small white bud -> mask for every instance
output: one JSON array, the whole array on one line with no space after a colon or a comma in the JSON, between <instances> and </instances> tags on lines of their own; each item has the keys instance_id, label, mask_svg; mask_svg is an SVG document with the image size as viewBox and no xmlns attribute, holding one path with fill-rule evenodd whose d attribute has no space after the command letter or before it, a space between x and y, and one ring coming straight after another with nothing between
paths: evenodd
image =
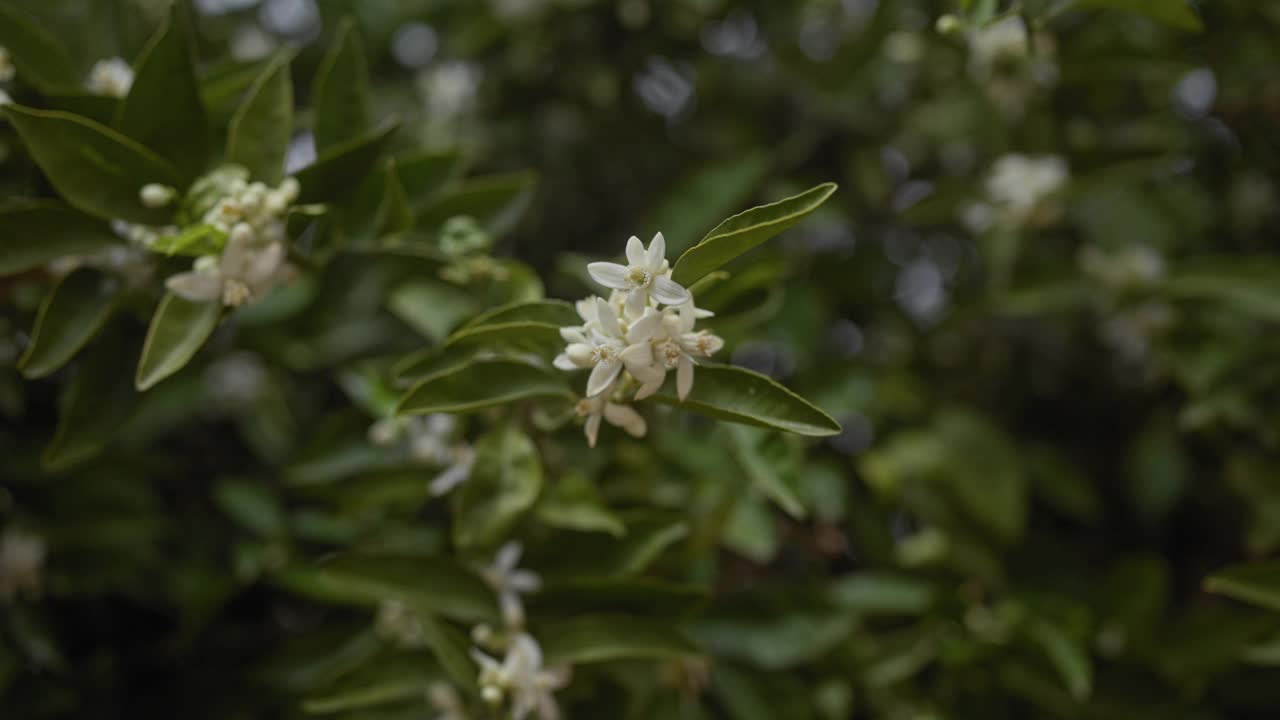
<instances>
[{"instance_id":1,"label":"small white bud","mask_svg":"<svg viewBox=\"0 0 1280 720\"><path fill-rule=\"evenodd\" d=\"M0 108L13 103L12 99L9 94L2 89L0 89Z\"/></svg>"},{"instance_id":2,"label":"small white bud","mask_svg":"<svg viewBox=\"0 0 1280 720\"><path fill-rule=\"evenodd\" d=\"M293 177L288 177L282 183L279 188L279 192L282 194L287 204L292 204L299 197L301 188L298 180Z\"/></svg>"},{"instance_id":3,"label":"small white bud","mask_svg":"<svg viewBox=\"0 0 1280 720\"><path fill-rule=\"evenodd\" d=\"M194 271L202 273L210 273L217 272L219 268L220 260L218 256L208 255L198 257L193 265Z\"/></svg>"},{"instance_id":4,"label":"small white bud","mask_svg":"<svg viewBox=\"0 0 1280 720\"><path fill-rule=\"evenodd\" d=\"M940 34L945 35L950 35L959 32L962 28L962 23L954 14L944 14L937 19L935 26L936 31Z\"/></svg>"},{"instance_id":5,"label":"small white bud","mask_svg":"<svg viewBox=\"0 0 1280 720\"><path fill-rule=\"evenodd\" d=\"M503 700L503 694L502 689L494 685L485 685L481 690L481 697L484 702L490 705L499 705Z\"/></svg>"},{"instance_id":6,"label":"small white bud","mask_svg":"<svg viewBox=\"0 0 1280 720\"><path fill-rule=\"evenodd\" d=\"M255 239L256 235L252 227L247 223L241 222L232 227L229 237L230 241L239 244L251 244Z\"/></svg>"},{"instance_id":7,"label":"small white bud","mask_svg":"<svg viewBox=\"0 0 1280 720\"><path fill-rule=\"evenodd\" d=\"M493 640L493 630L488 624L480 624L472 628L471 633L472 640L479 645L486 645Z\"/></svg>"},{"instance_id":8,"label":"small white bud","mask_svg":"<svg viewBox=\"0 0 1280 720\"><path fill-rule=\"evenodd\" d=\"M143 186L140 191L139 196L142 203L149 208L161 208L170 205L176 196L176 190L172 187L155 183L151 183Z\"/></svg>"}]
</instances>

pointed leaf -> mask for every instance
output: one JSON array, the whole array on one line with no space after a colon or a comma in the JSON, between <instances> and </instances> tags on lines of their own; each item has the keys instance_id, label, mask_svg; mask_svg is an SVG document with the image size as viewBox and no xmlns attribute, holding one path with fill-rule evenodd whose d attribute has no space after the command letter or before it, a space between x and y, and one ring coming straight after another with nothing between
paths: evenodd
<instances>
[{"instance_id":1,"label":"pointed leaf","mask_svg":"<svg viewBox=\"0 0 1280 720\"><path fill-rule=\"evenodd\" d=\"M313 107L316 119L315 126L316 147L323 154L327 149L343 144L348 140L365 134L369 127L370 105L367 62L359 33L350 17L342 20L315 77L312 88Z\"/></svg>"},{"instance_id":2,"label":"pointed leaf","mask_svg":"<svg viewBox=\"0 0 1280 720\"><path fill-rule=\"evenodd\" d=\"M838 434L841 430L840 425L826 413L768 377L743 368L720 365L703 364L695 370L693 389L686 401L680 402L676 395L674 378L670 379L659 394L653 397L657 401L682 407L713 418L785 431L807 436L820 437Z\"/></svg>"},{"instance_id":3,"label":"pointed leaf","mask_svg":"<svg viewBox=\"0 0 1280 720\"><path fill-rule=\"evenodd\" d=\"M119 240L106 224L54 201L22 201L0 207L0 276L20 273L43 265L60 257L90 254L119 244Z\"/></svg>"},{"instance_id":4,"label":"pointed leaf","mask_svg":"<svg viewBox=\"0 0 1280 720\"><path fill-rule=\"evenodd\" d=\"M513 229L532 200L537 183L537 175L528 172L470 178L432 203L417 217L418 225L433 231L453 216L471 216L493 235L501 235Z\"/></svg>"},{"instance_id":5,"label":"pointed leaf","mask_svg":"<svg viewBox=\"0 0 1280 720\"><path fill-rule=\"evenodd\" d=\"M1140 14L1173 27L1194 32L1204 32L1204 23L1186 0L1074 0L1075 7L1083 9L1111 9Z\"/></svg>"},{"instance_id":6,"label":"pointed leaf","mask_svg":"<svg viewBox=\"0 0 1280 720\"><path fill-rule=\"evenodd\" d=\"M1269 560L1238 565L1226 568L1205 579L1204 587L1209 592L1225 596L1253 605L1280 612L1280 560Z\"/></svg>"},{"instance_id":7,"label":"pointed leaf","mask_svg":"<svg viewBox=\"0 0 1280 720\"><path fill-rule=\"evenodd\" d=\"M534 398L554 398L575 399L564 378L541 368L510 360L476 361L429 377L412 388L401 401L396 414L464 413Z\"/></svg>"},{"instance_id":8,"label":"pointed leaf","mask_svg":"<svg viewBox=\"0 0 1280 720\"><path fill-rule=\"evenodd\" d=\"M455 627L437 619L429 613L419 611L419 618L427 645L430 647L451 681L469 694L474 694L477 686L477 669L469 654L471 644L469 639Z\"/></svg>"},{"instance_id":9,"label":"pointed leaf","mask_svg":"<svg viewBox=\"0 0 1280 720\"><path fill-rule=\"evenodd\" d=\"M272 185L278 184L283 178L286 156L293 129L293 90L290 72L290 57L282 54L265 67L250 89L230 122L225 161L248 168L251 178Z\"/></svg>"},{"instance_id":10,"label":"pointed leaf","mask_svg":"<svg viewBox=\"0 0 1280 720\"><path fill-rule=\"evenodd\" d=\"M672 277L676 282L686 286L694 283L706 275L800 222L824 203L838 189L834 183L826 183L795 196L775 203L751 209L727 219L681 256L674 266Z\"/></svg>"},{"instance_id":11,"label":"pointed leaf","mask_svg":"<svg viewBox=\"0 0 1280 720\"><path fill-rule=\"evenodd\" d=\"M314 163L298 172L296 176L301 186L300 203L316 203L337 201L354 193L356 185L373 170L399 124L398 120L392 118L373 131L329 147L323 151Z\"/></svg>"},{"instance_id":12,"label":"pointed leaf","mask_svg":"<svg viewBox=\"0 0 1280 720\"><path fill-rule=\"evenodd\" d=\"M430 151L396 156L395 161L396 171L406 194L410 208L417 214L421 212L447 187L461 176L465 165L463 156L455 151Z\"/></svg>"},{"instance_id":13,"label":"pointed leaf","mask_svg":"<svg viewBox=\"0 0 1280 720\"><path fill-rule=\"evenodd\" d=\"M42 111L10 104L3 109L26 147L60 195L71 205L96 217L156 225L164 225L172 214L171 210L148 208L140 201L139 192L145 184L156 183L178 186L182 178L172 166L134 141L100 124L73 114L57 111Z\"/></svg>"},{"instance_id":14,"label":"pointed leaf","mask_svg":"<svg viewBox=\"0 0 1280 720\"><path fill-rule=\"evenodd\" d=\"M539 628L539 637L543 638L543 649L549 666L561 663L578 664L630 659L668 659L697 655L699 651L684 634L669 622L649 620L632 616L618 615L590 615L547 624Z\"/></svg>"},{"instance_id":15,"label":"pointed leaf","mask_svg":"<svg viewBox=\"0 0 1280 720\"><path fill-rule=\"evenodd\" d=\"M42 454L42 464L47 471L59 471L93 458L104 449L130 416L139 398L128 379L132 355L116 335L106 335L93 345L79 362L75 374L64 395L55 436Z\"/></svg>"},{"instance_id":16,"label":"pointed leaf","mask_svg":"<svg viewBox=\"0 0 1280 720\"><path fill-rule=\"evenodd\" d=\"M536 448L527 435L507 425L484 435L475 445L476 461L470 477L454 495L454 540L462 547L490 546L498 544L537 500L543 484L543 469Z\"/></svg>"},{"instance_id":17,"label":"pointed leaf","mask_svg":"<svg viewBox=\"0 0 1280 720\"><path fill-rule=\"evenodd\" d=\"M151 39L136 65L136 75L128 95L118 110L115 126L118 130L168 160L182 173L185 186L205 169L209 152L209 134L207 114L200 95L189 28L175 5L167 20Z\"/></svg>"},{"instance_id":18,"label":"pointed leaf","mask_svg":"<svg viewBox=\"0 0 1280 720\"><path fill-rule=\"evenodd\" d=\"M71 89L79 85L80 78L62 44L54 37L34 22L31 16L6 3L0 3L0 45L6 48L21 80L46 93L55 89Z\"/></svg>"},{"instance_id":19,"label":"pointed leaf","mask_svg":"<svg viewBox=\"0 0 1280 720\"><path fill-rule=\"evenodd\" d=\"M219 302L195 303L170 293L162 299L152 319L137 368L136 381L137 390L144 391L183 368L210 336L217 325L223 308Z\"/></svg>"},{"instance_id":20,"label":"pointed leaf","mask_svg":"<svg viewBox=\"0 0 1280 720\"><path fill-rule=\"evenodd\" d=\"M118 279L91 268L80 268L63 278L50 292L40 307L30 343L19 363L19 368L26 378L39 378L47 376L63 366L103 327L116 308L122 286Z\"/></svg>"},{"instance_id":21,"label":"pointed leaf","mask_svg":"<svg viewBox=\"0 0 1280 720\"><path fill-rule=\"evenodd\" d=\"M579 325L583 323L572 304L561 300L540 300L536 301L516 303L495 308L480 314L464 323L461 330L471 329L483 326L517 322L530 322L551 324L558 327Z\"/></svg>"},{"instance_id":22,"label":"pointed leaf","mask_svg":"<svg viewBox=\"0 0 1280 720\"><path fill-rule=\"evenodd\" d=\"M1280 321L1280 289L1273 280L1280 271L1280 264L1269 258L1255 256L1242 260L1234 258L1206 258L1190 261L1173 271L1163 283L1162 289L1173 297L1191 300L1211 300L1219 302L1266 321Z\"/></svg>"}]
</instances>

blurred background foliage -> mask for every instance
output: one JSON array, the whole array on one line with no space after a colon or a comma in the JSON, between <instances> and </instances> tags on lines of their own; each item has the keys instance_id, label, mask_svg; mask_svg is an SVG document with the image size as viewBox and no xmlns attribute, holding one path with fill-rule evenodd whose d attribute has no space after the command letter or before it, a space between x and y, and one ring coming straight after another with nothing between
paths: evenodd
<instances>
[{"instance_id":1,"label":"blurred background foliage","mask_svg":"<svg viewBox=\"0 0 1280 720\"><path fill-rule=\"evenodd\" d=\"M40 463L57 421L62 377L23 384L13 366L48 281L37 272L0 281L0 510L9 555L31 533L42 539L40 593L5 592L0 647L0 716L18 718L99 717L433 717L424 688L442 673L431 657L375 634L367 602L339 609L312 561L339 549L388 550L424 559L413 575L433 612L465 624L493 615L452 565L446 508L425 489L432 474L405 444L380 448L365 433L389 403L381 374L400 355L442 340L465 316L512 299L587 295L584 259L613 254L627 235L663 232L678 253L730 213L834 179L842 188L813 219L731 267L731 275L700 294L736 363L777 377L840 419L843 434L817 443L671 415L652 423L648 440L618 437L590 452L572 426L537 441L548 483L523 531L529 562L553 585L529 602L552 644L554 621L588 610L625 611L688 631L699 658L605 663L580 672L560 700L567 718L1069 718L1183 720L1274 717L1280 710L1280 616L1203 591L1204 578L1225 566L1273 555L1280 544L1279 263L1273 245L1280 216L1280 4L1242 0L951 2L920 0L195 0L203 96L221 126L268 55L291 47L299 106L343 16L363 34L377 117L400 116L396 147L462 151L467 171L515 182L521 198L485 216L483 203L419 220L446 243L449 216L477 214L497 258L454 263L452 277L408 254L346 254L220 330L193 365L117 416L108 395L94 413L112 432L96 460ZM136 57L167 6L147 0L10 2L53 33L85 72L99 58ZM9 128L1 127L0 195L31 195L41 184ZM1252 573L1235 595L1275 605L1275 577ZM302 115L290 156L294 169L315 157L310 118ZM116 353L104 348L86 382L107 382ZM634 578L624 585L575 589L574 578Z\"/></svg>"}]
</instances>

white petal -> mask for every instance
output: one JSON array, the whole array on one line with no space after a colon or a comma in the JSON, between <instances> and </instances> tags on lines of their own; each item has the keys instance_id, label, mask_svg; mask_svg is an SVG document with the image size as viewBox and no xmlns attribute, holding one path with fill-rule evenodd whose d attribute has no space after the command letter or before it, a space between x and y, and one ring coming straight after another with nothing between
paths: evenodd
<instances>
[{"instance_id":1,"label":"white petal","mask_svg":"<svg viewBox=\"0 0 1280 720\"><path fill-rule=\"evenodd\" d=\"M638 288L630 291L627 296L625 308L625 312L628 317L640 317L646 308L648 297L648 291L642 288Z\"/></svg>"},{"instance_id":2,"label":"white petal","mask_svg":"<svg viewBox=\"0 0 1280 720\"><path fill-rule=\"evenodd\" d=\"M596 298L597 312L597 319L602 331L608 336L612 338L622 338L622 332L616 314L616 310L606 301L602 298Z\"/></svg>"},{"instance_id":3,"label":"white petal","mask_svg":"<svg viewBox=\"0 0 1280 720\"><path fill-rule=\"evenodd\" d=\"M661 388L665 380L665 371L660 377L653 381L642 384L635 395L633 400L638 401L643 400L651 396Z\"/></svg>"},{"instance_id":4,"label":"white petal","mask_svg":"<svg viewBox=\"0 0 1280 720\"><path fill-rule=\"evenodd\" d=\"M668 305L683 305L691 300L691 295L686 289L666 276L657 276L653 282L652 291L653 295L660 303Z\"/></svg>"},{"instance_id":5,"label":"white petal","mask_svg":"<svg viewBox=\"0 0 1280 720\"><path fill-rule=\"evenodd\" d=\"M522 553L522 544L518 541L510 541L499 548L495 556L494 567L505 574L515 568L518 563Z\"/></svg>"},{"instance_id":6,"label":"white petal","mask_svg":"<svg viewBox=\"0 0 1280 720\"><path fill-rule=\"evenodd\" d=\"M625 276L627 271L626 267L615 263L605 262L593 262L588 265L588 272L595 281L606 287L617 289L626 289Z\"/></svg>"},{"instance_id":7,"label":"white petal","mask_svg":"<svg viewBox=\"0 0 1280 720\"><path fill-rule=\"evenodd\" d=\"M596 445L598 434L602 420L602 416L598 414L593 414L587 418L584 428L585 434L588 441L589 447L594 448Z\"/></svg>"},{"instance_id":8,"label":"white petal","mask_svg":"<svg viewBox=\"0 0 1280 720\"><path fill-rule=\"evenodd\" d=\"M593 351L592 346L585 343L575 343L568 346L564 354L569 361L578 368L588 368L594 366Z\"/></svg>"},{"instance_id":9,"label":"white petal","mask_svg":"<svg viewBox=\"0 0 1280 720\"><path fill-rule=\"evenodd\" d=\"M586 343L587 339L582 329L578 327L564 327L559 330L562 339L569 343Z\"/></svg>"},{"instance_id":10,"label":"white petal","mask_svg":"<svg viewBox=\"0 0 1280 720\"><path fill-rule=\"evenodd\" d=\"M622 361L612 360L598 363L593 370L588 380L587 395L593 397L602 393L610 386L620 373L623 367Z\"/></svg>"},{"instance_id":11,"label":"white petal","mask_svg":"<svg viewBox=\"0 0 1280 720\"><path fill-rule=\"evenodd\" d=\"M165 285L168 290L185 299L194 302L207 302L218 300L222 293L222 278L217 274L193 272L186 272L167 278Z\"/></svg>"},{"instance_id":12,"label":"white petal","mask_svg":"<svg viewBox=\"0 0 1280 720\"><path fill-rule=\"evenodd\" d=\"M519 596L513 592L503 592L498 595L501 612L503 620L507 627L512 628L518 628L523 627L525 619L524 608Z\"/></svg>"},{"instance_id":13,"label":"white petal","mask_svg":"<svg viewBox=\"0 0 1280 720\"><path fill-rule=\"evenodd\" d=\"M647 342L642 342L627 347L619 356L627 369L635 374L636 370L643 370L653 366L654 362L654 357L651 345Z\"/></svg>"},{"instance_id":14,"label":"white petal","mask_svg":"<svg viewBox=\"0 0 1280 720\"><path fill-rule=\"evenodd\" d=\"M665 259L665 239L662 233L658 232L654 237L649 246L646 257L647 264L648 268L657 269Z\"/></svg>"},{"instance_id":15,"label":"white petal","mask_svg":"<svg viewBox=\"0 0 1280 720\"><path fill-rule=\"evenodd\" d=\"M561 353L554 358L553 366L558 369L564 371L573 371L579 369L579 366L565 353Z\"/></svg>"},{"instance_id":16,"label":"white petal","mask_svg":"<svg viewBox=\"0 0 1280 720\"><path fill-rule=\"evenodd\" d=\"M470 475L471 467L470 463L458 463L450 467L435 477L429 485L429 491L432 496L439 497L447 494L467 480Z\"/></svg>"},{"instance_id":17,"label":"white petal","mask_svg":"<svg viewBox=\"0 0 1280 720\"><path fill-rule=\"evenodd\" d=\"M607 403L604 409L604 417L611 424L622 429L634 437L643 437L647 431L647 425L643 417L629 405Z\"/></svg>"},{"instance_id":18,"label":"white petal","mask_svg":"<svg viewBox=\"0 0 1280 720\"><path fill-rule=\"evenodd\" d=\"M250 259L246 274L246 280L251 285L259 286L265 283L271 283L275 278L285 258L286 252L282 243L273 243L261 251L253 255Z\"/></svg>"},{"instance_id":19,"label":"white petal","mask_svg":"<svg viewBox=\"0 0 1280 720\"><path fill-rule=\"evenodd\" d=\"M626 256L630 265L644 266L646 258L645 249L641 240L637 236L632 236L628 241L626 248Z\"/></svg>"},{"instance_id":20,"label":"white petal","mask_svg":"<svg viewBox=\"0 0 1280 720\"><path fill-rule=\"evenodd\" d=\"M509 587L521 593L533 593L539 591L542 586L542 578L536 573L529 570L514 570L509 577Z\"/></svg>"},{"instance_id":21,"label":"white petal","mask_svg":"<svg viewBox=\"0 0 1280 720\"><path fill-rule=\"evenodd\" d=\"M678 396L681 401L685 400L692 389L694 376L694 365L692 359L687 355L681 355L677 370L677 386Z\"/></svg>"},{"instance_id":22,"label":"white petal","mask_svg":"<svg viewBox=\"0 0 1280 720\"><path fill-rule=\"evenodd\" d=\"M575 304L575 309L585 323L590 323L596 320L596 312L595 297L580 299Z\"/></svg>"},{"instance_id":23,"label":"white petal","mask_svg":"<svg viewBox=\"0 0 1280 720\"><path fill-rule=\"evenodd\" d=\"M662 324L663 316L660 312L652 309L646 309L645 314L630 326L626 335L627 342L632 344L647 341L655 334Z\"/></svg>"},{"instance_id":24,"label":"white petal","mask_svg":"<svg viewBox=\"0 0 1280 720\"><path fill-rule=\"evenodd\" d=\"M695 307L691 301L680 306L678 313L680 333L682 334L691 332L696 324L697 317Z\"/></svg>"}]
</instances>

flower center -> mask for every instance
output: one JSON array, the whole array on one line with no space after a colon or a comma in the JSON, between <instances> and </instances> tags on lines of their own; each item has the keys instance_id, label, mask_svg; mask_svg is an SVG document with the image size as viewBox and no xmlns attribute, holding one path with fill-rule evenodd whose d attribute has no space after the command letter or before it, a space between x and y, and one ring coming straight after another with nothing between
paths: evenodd
<instances>
[{"instance_id":1,"label":"flower center","mask_svg":"<svg viewBox=\"0 0 1280 720\"><path fill-rule=\"evenodd\" d=\"M719 338L705 333L699 333L696 342L696 346L697 350L701 355L708 356L712 355L720 349Z\"/></svg>"},{"instance_id":2,"label":"flower center","mask_svg":"<svg viewBox=\"0 0 1280 720\"><path fill-rule=\"evenodd\" d=\"M678 344L670 340L668 340L659 347L662 362L665 368L669 370L677 368L682 352Z\"/></svg>"},{"instance_id":3,"label":"flower center","mask_svg":"<svg viewBox=\"0 0 1280 720\"><path fill-rule=\"evenodd\" d=\"M618 354L616 349L610 345L601 345L593 348L592 355L594 362L599 363L612 361L616 359Z\"/></svg>"},{"instance_id":4,"label":"flower center","mask_svg":"<svg viewBox=\"0 0 1280 720\"><path fill-rule=\"evenodd\" d=\"M633 265L628 267L624 280L629 289L636 289L648 287L652 279L649 271L643 267Z\"/></svg>"}]
</instances>

